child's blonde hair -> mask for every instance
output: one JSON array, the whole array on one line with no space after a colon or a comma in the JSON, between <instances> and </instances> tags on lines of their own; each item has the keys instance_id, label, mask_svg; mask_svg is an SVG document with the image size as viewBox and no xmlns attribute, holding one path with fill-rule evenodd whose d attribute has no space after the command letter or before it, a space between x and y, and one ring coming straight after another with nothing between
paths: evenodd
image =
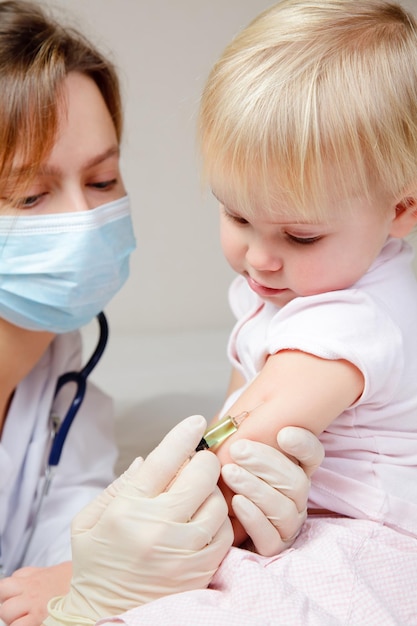
<instances>
[{"instance_id":1,"label":"child's blonde hair","mask_svg":"<svg viewBox=\"0 0 417 626\"><path fill-rule=\"evenodd\" d=\"M298 215L323 219L328 209L322 205L323 191L331 187L343 194L371 194L376 187L395 197L417 181L417 29L415 19L397 4L380 0L284 0L261 14L230 44L212 70L202 97L199 132L206 179L224 199L249 209L259 206L272 209L276 200L283 197Z\"/></svg>"}]
</instances>

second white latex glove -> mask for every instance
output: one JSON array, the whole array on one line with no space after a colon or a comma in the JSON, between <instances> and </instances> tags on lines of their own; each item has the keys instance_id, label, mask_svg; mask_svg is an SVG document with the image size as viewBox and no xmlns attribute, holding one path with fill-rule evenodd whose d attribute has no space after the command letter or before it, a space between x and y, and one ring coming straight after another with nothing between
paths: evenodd
<instances>
[{"instance_id":1,"label":"second white latex glove","mask_svg":"<svg viewBox=\"0 0 417 626\"><path fill-rule=\"evenodd\" d=\"M46 624L94 623L101 617L117 614L165 595L207 586L211 578L233 541L233 534L224 498L216 485L220 471L219 462L212 452L199 452L188 461L201 438L206 426L205 420L200 416L192 416L177 425L142 463L136 462L96 500L75 517L72 528L73 576L70 593L66 596L51 602L48 610L55 619L47 618ZM77 622L77 616L85 619Z\"/></svg>"},{"instance_id":2,"label":"second white latex glove","mask_svg":"<svg viewBox=\"0 0 417 626\"><path fill-rule=\"evenodd\" d=\"M307 430L299 427L286 427L279 432L277 438L279 447L294 460L274 448L262 443L241 439L230 446L229 453L235 463L224 465L222 469L223 480L236 494L231 501L234 513L251 539L257 552L265 556L272 556L281 552L292 544L299 532L307 514L307 503L310 484L310 476L321 463L324 456L324 449L317 437Z\"/></svg>"}]
</instances>

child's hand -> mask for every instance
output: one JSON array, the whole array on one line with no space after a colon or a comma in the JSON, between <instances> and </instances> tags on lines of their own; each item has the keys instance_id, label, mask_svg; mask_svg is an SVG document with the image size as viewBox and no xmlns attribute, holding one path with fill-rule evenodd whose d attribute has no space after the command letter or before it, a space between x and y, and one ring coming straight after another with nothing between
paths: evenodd
<instances>
[{"instance_id":1,"label":"child's hand","mask_svg":"<svg viewBox=\"0 0 417 626\"><path fill-rule=\"evenodd\" d=\"M47 615L47 605L50 599L57 595L63 595L69 591L72 569L70 561L58 565L47 567L26 567L18 570L10 577L0 580L0 619L9 626L16 624L20 626L40 626Z\"/></svg>"}]
</instances>

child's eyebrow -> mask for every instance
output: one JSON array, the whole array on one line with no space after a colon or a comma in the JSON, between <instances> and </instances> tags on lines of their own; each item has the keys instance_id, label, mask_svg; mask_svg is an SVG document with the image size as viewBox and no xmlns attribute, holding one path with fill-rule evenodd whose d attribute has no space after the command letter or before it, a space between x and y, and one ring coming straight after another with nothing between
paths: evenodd
<instances>
[{"instance_id":1,"label":"child's eyebrow","mask_svg":"<svg viewBox=\"0 0 417 626\"><path fill-rule=\"evenodd\" d=\"M223 201L221 200L213 189L211 189L211 192L215 199L219 202L223 204Z\"/></svg>"},{"instance_id":2,"label":"child's eyebrow","mask_svg":"<svg viewBox=\"0 0 417 626\"><path fill-rule=\"evenodd\" d=\"M241 214L237 211L236 211L228 205L225 202L225 201L218 197L218 195L212 190L211 189L212 194L217 201L228 211L237 215L238 213L239 215Z\"/></svg>"},{"instance_id":3,"label":"child's eyebrow","mask_svg":"<svg viewBox=\"0 0 417 626\"><path fill-rule=\"evenodd\" d=\"M283 218L279 220L280 225L287 227L312 227L323 228L324 224L315 222L314 220L308 220L298 221L293 219L289 219L285 220ZM222 204L227 212L236 216L241 216L241 213L231 208L220 198L212 188L211 192L215 199L221 204Z\"/></svg>"}]
</instances>

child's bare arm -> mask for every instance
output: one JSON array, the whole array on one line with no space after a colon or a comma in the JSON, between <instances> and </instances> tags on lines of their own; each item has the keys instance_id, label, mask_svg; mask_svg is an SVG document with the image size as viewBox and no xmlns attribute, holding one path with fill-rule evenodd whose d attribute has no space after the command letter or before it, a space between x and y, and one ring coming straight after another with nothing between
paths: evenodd
<instances>
[{"instance_id":1,"label":"child's bare arm","mask_svg":"<svg viewBox=\"0 0 417 626\"><path fill-rule=\"evenodd\" d=\"M250 414L241 425L238 432L228 439L219 451L219 457L225 457L230 443L239 438L249 438L276 446L276 436L278 431L285 426L300 426L308 429L318 435L344 410L352 404L361 395L363 388L363 376L356 366L344 360L327 360L296 350L281 351L270 357L258 375L228 411L232 416L248 410Z\"/></svg>"},{"instance_id":2,"label":"child's bare arm","mask_svg":"<svg viewBox=\"0 0 417 626\"><path fill-rule=\"evenodd\" d=\"M235 440L244 438L262 442L277 448L276 436L279 430L288 425L305 427L318 436L343 410L353 404L363 391L363 376L356 366L344 360L327 360L299 351L282 351L270 357L259 374L229 410L230 414L237 415L243 411L251 411L235 434L228 438L216 452L223 465L230 462L229 447ZM221 482L221 487L230 505L232 494L231 490ZM245 538L244 533L236 527L236 544Z\"/></svg>"}]
</instances>

